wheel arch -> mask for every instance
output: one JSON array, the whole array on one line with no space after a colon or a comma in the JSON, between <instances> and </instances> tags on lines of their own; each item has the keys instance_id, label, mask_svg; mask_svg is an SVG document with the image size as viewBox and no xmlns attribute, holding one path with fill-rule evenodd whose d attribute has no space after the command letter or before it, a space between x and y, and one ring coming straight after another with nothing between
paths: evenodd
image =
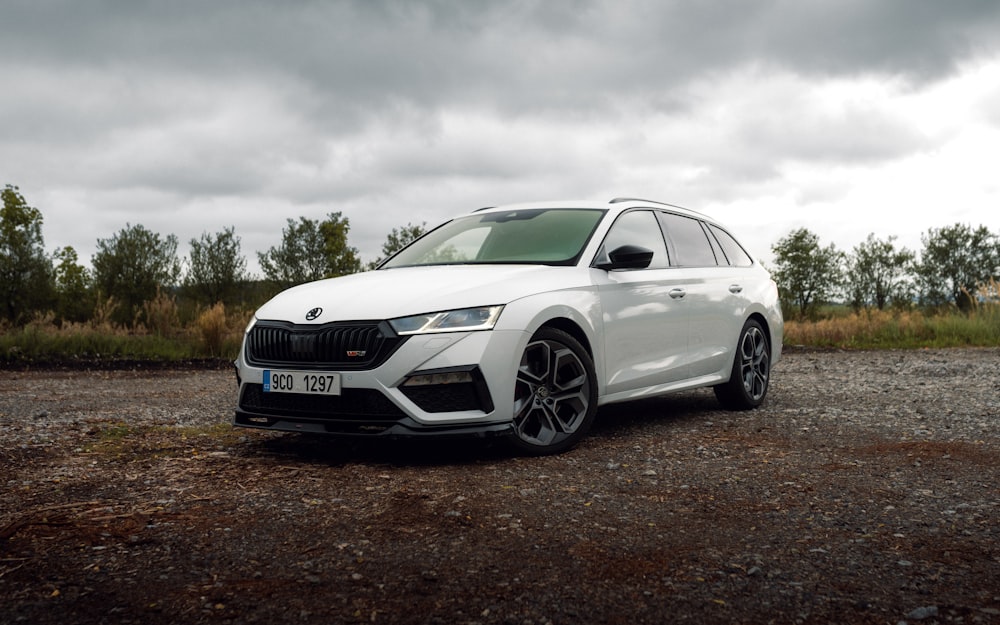
<instances>
[{"instance_id":1,"label":"wheel arch","mask_svg":"<svg viewBox=\"0 0 1000 625\"><path fill-rule=\"evenodd\" d=\"M783 319L781 319L780 314L776 317L768 314L769 310L752 310L744 322L752 319L760 323L768 340L772 365L780 359L783 346L783 336L784 328Z\"/></svg>"},{"instance_id":2,"label":"wheel arch","mask_svg":"<svg viewBox=\"0 0 1000 625\"><path fill-rule=\"evenodd\" d=\"M594 359L594 349L588 336L581 326L571 319L566 317L554 317L541 324L538 329L549 327L563 331L570 335L580 343L585 349L592 360Z\"/></svg>"},{"instance_id":3,"label":"wheel arch","mask_svg":"<svg viewBox=\"0 0 1000 625\"><path fill-rule=\"evenodd\" d=\"M519 349L523 350L528 341L542 328L552 328L565 332L578 341L595 366L599 391L604 393L604 347L602 339L603 320L601 314L602 307L596 293L589 289L566 289L532 296L513 301L505 307L496 328L523 331L524 335Z\"/></svg>"},{"instance_id":4,"label":"wheel arch","mask_svg":"<svg viewBox=\"0 0 1000 625\"><path fill-rule=\"evenodd\" d=\"M760 312L754 312L747 316L746 321L755 320L760 323L765 332L770 344L773 343L772 336L772 331L769 323L765 315ZM771 344L768 346L774 348Z\"/></svg>"}]
</instances>

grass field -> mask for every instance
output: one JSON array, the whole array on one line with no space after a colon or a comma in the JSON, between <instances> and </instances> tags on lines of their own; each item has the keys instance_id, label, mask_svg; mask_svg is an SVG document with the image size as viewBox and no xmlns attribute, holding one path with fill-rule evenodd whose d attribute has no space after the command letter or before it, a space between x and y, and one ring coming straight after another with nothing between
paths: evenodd
<instances>
[{"instance_id":1,"label":"grass field","mask_svg":"<svg viewBox=\"0 0 1000 625\"><path fill-rule=\"evenodd\" d=\"M232 360L238 353L243 330L250 316L244 312L227 312L220 304L202 312L186 325L171 321L160 321L155 328L139 327L131 329L114 326L105 321L101 323L56 325L50 317L42 317L20 328L0 328L0 364L25 365L81 361L147 361L164 363L203 359ZM1000 346L1000 303L985 303L968 312L960 312L954 309L930 314L918 311L869 311L853 312L846 308L828 308L823 318L813 321L786 320L784 340L785 345L853 349L906 349L974 346Z\"/></svg>"},{"instance_id":2,"label":"grass field","mask_svg":"<svg viewBox=\"0 0 1000 625\"><path fill-rule=\"evenodd\" d=\"M848 309L830 313L822 319L811 321L787 320L785 326L785 343L789 345L867 349L878 348L914 348L976 346L1000 346L1000 303L982 303L967 313L952 309L929 314L919 311L891 311L865 310L855 313Z\"/></svg>"},{"instance_id":3,"label":"grass field","mask_svg":"<svg viewBox=\"0 0 1000 625\"><path fill-rule=\"evenodd\" d=\"M27 365L33 364L81 361L89 362L98 361L110 362L124 360L130 361L175 362L196 359L232 360L238 353L243 330L250 316L243 311L227 312L224 306L218 304L200 312L186 325L179 324L176 314L158 316L153 327L142 325L132 328L117 326L105 320L82 324L69 324L57 325L50 316L39 317L22 327L0 327L0 363Z\"/></svg>"}]
</instances>

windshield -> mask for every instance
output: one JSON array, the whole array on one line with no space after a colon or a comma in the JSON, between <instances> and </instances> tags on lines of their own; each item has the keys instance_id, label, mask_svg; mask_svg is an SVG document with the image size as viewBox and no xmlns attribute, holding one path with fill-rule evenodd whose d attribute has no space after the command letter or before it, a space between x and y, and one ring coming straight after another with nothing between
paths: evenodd
<instances>
[{"instance_id":1,"label":"windshield","mask_svg":"<svg viewBox=\"0 0 1000 625\"><path fill-rule=\"evenodd\" d=\"M605 211L597 209L530 209L486 213L458 218L443 225L406 247L384 264L381 268L423 265L452 264L494 264L498 263L564 265L575 265Z\"/></svg>"}]
</instances>

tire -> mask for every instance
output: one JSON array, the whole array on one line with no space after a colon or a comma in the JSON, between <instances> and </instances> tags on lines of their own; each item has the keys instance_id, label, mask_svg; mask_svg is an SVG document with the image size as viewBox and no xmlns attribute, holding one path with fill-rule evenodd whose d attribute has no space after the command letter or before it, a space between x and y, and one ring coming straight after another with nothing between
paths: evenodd
<instances>
[{"instance_id":1,"label":"tire","mask_svg":"<svg viewBox=\"0 0 1000 625\"><path fill-rule=\"evenodd\" d=\"M746 410L758 407L764 401L769 387L771 352L769 339L762 325L754 319L748 319L744 325L739 336L729 381L713 387L717 398L724 407L731 410Z\"/></svg>"},{"instance_id":2,"label":"tire","mask_svg":"<svg viewBox=\"0 0 1000 625\"><path fill-rule=\"evenodd\" d=\"M509 442L521 453L538 456L559 453L574 447L586 435L594 420L597 410L597 393L596 376L592 359L580 343L566 332L552 328L542 328L531 338L518 363L514 394L513 431Z\"/></svg>"}]
</instances>

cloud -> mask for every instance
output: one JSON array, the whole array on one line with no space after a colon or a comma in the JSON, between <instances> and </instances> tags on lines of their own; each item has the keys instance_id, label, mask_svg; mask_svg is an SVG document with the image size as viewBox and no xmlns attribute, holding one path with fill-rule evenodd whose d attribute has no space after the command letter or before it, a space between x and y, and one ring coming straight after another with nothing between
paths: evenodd
<instances>
[{"instance_id":1,"label":"cloud","mask_svg":"<svg viewBox=\"0 0 1000 625\"><path fill-rule=\"evenodd\" d=\"M44 210L49 245L74 244L84 258L96 237L108 237L130 221L185 241L235 224L248 256L278 243L286 218L320 218L338 209L351 218L351 242L373 257L389 229L409 222L435 222L465 209L500 202L567 197L645 196L716 211L742 222L747 206L772 220L881 194L871 189L880 172L902 181L916 164L946 158L966 189L988 189L990 175L958 158L992 158L991 148L975 139L1000 125L996 59L1000 53L1000 4L989 0L849 0L805 2L794 0L592 0L485 2L426 0L147 2L7 1L0 27L0 71L9 90L0 103L0 158L6 183L19 184L31 203Z\"/></svg>"}]
</instances>

